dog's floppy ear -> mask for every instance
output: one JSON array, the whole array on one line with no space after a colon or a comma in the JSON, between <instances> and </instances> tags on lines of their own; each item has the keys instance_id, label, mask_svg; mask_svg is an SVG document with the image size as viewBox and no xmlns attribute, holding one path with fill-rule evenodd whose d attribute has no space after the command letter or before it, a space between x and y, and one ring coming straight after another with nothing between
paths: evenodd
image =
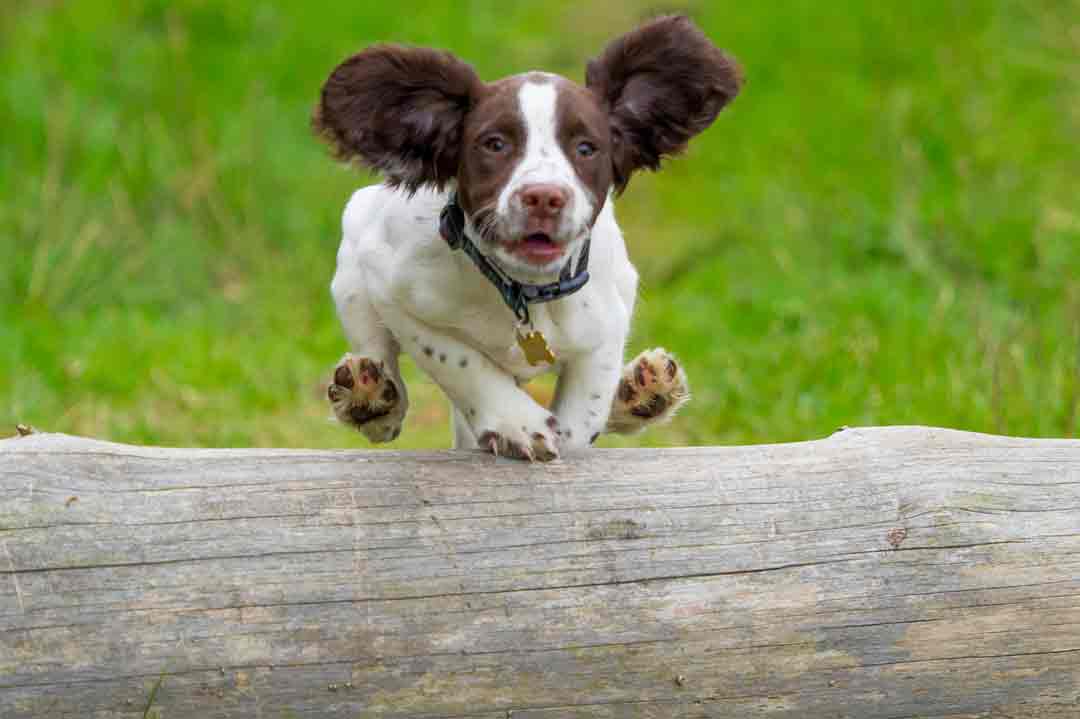
<instances>
[{"instance_id":1,"label":"dog's floppy ear","mask_svg":"<svg viewBox=\"0 0 1080 719\"><path fill-rule=\"evenodd\" d=\"M735 97L742 83L741 72L737 63L717 47L685 16L668 16L655 19L613 41L600 56L587 64L586 86L598 95L610 114L615 188L621 193L633 172L641 168L657 170L663 157L681 152L690 138L709 126L723 107Z\"/></svg>"},{"instance_id":2,"label":"dog's floppy ear","mask_svg":"<svg viewBox=\"0 0 1080 719\"><path fill-rule=\"evenodd\" d=\"M347 59L332 72L325 84L312 121L314 129L329 142L340 160L358 159L372 168L381 171L390 185L405 186L411 193L424 184L442 188L457 174L463 121L473 99L483 86L473 69L450 53L426 48L379 45L367 49Z\"/></svg>"}]
</instances>

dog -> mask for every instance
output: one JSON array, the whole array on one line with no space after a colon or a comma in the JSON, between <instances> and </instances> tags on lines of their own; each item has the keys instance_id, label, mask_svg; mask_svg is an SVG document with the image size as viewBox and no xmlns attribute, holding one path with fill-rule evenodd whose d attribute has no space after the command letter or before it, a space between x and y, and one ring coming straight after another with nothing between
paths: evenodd
<instances>
[{"instance_id":1,"label":"dog","mask_svg":"<svg viewBox=\"0 0 1080 719\"><path fill-rule=\"evenodd\" d=\"M632 433L671 417L690 395L681 363L662 348L646 351L623 367L623 356L639 282L614 216L613 201L638 169L658 170L663 159L684 150L690 138L707 128L740 90L743 76L735 60L717 47L686 16L657 17L615 40L587 66L585 86L553 74L529 72L485 84L467 63L444 50L376 44L343 61L327 78L313 116L313 127L339 158L382 172L384 184L359 189L347 203L331 291L351 352L336 366L327 394L336 417L377 443L397 439L409 404L398 358L404 351L440 386L452 403L454 445L532 461L548 461L592 444L601 432ZM538 404L521 386L549 369L559 373L551 409Z\"/></svg>"}]
</instances>

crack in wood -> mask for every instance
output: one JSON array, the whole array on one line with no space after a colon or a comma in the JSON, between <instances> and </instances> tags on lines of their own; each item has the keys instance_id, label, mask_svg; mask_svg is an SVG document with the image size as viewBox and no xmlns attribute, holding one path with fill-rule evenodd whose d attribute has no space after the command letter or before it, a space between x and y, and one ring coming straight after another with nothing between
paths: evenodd
<instances>
[{"instance_id":1,"label":"crack in wood","mask_svg":"<svg viewBox=\"0 0 1080 719\"><path fill-rule=\"evenodd\" d=\"M1020 657L1045 656L1072 654L1080 653L1080 647L1061 650L1053 650L1030 652L1015 652L1002 654L984 655L971 655L940 657L921 659L901 660L889 662L872 663L857 665L861 668L874 668L890 666L918 664L980 660L989 660Z\"/></svg>"},{"instance_id":2,"label":"crack in wood","mask_svg":"<svg viewBox=\"0 0 1080 719\"><path fill-rule=\"evenodd\" d=\"M0 547L2 547L6 556L10 570L4 573L9 574L12 578L15 592L20 612L26 614L26 606L21 586L19 582L18 575L12 556L5 540L0 540Z\"/></svg>"}]
</instances>

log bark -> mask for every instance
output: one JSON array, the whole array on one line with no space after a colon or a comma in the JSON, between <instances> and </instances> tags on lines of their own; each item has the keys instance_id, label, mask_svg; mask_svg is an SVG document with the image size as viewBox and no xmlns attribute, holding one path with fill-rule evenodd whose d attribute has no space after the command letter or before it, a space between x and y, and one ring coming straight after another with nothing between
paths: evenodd
<instances>
[{"instance_id":1,"label":"log bark","mask_svg":"<svg viewBox=\"0 0 1080 719\"><path fill-rule=\"evenodd\" d=\"M353 717L519 719L650 717L874 717L1080 717L1080 441L1005 438L926 428L847 429L825 440L784 445L656 450L595 450L580 458L533 466L474 453L171 449L132 447L59 435L33 435L0 441L0 718L223 718Z\"/></svg>"}]
</instances>

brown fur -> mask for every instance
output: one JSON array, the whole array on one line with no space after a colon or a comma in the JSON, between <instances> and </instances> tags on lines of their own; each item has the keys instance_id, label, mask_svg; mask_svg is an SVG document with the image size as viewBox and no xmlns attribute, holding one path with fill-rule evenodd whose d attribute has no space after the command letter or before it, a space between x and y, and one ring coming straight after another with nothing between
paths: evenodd
<instances>
[{"instance_id":1,"label":"brown fur","mask_svg":"<svg viewBox=\"0 0 1080 719\"><path fill-rule=\"evenodd\" d=\"M412 191L429 183L441 188L456 176L460 157L462 125L475 97L483 90L483 85L471 67L446 51L379 44L352 56L334 70L325 84L313 118L313 126L333 147L340 159L358 158L373 168L382 171L390 184L404 186Z\"/></svg>"},{"instance_id":2,"label":"brown fur","mask_svg":"<svg viewBox=\"0 0 1080 719\"><path fill-rule=\"evenodd\" d=\"M525 150L526 138L525 120L519 112L518 93L524 81L523 77L512 77L488 85L466 119L462 141L463 146L458 185L459 200L464 210L472 216L477 227L489 229L498 195L509 179ZM483 143L495 135L507 143L502 153L494 154L484 148Z\"/></svg>"},{"instance_id":3,"label":"brown fur","mask_svg":"<svg viewBox=\"0 0 1080 719\"><path fill-rule=\"evenodd\" d=\"M670 16L656 19L613 41L599 57L588 63L586 85L598 95L611 116L612 130L614 182L617 191L623 190L633 172L642 168L657 170L663 157L683 152L689 139L709 126L723 107L736 96L742 83L741 72L736 62L717 47L685 16Z\"/></svg>"},{"instance_id":4,"label":"brown fur","mask_svg":"<svg viewBox=\"0 0 1080 719\"><path fill-rule=\"evenodd\" d=\"M341 159L356 159L385 174L388 183L413 191L426 184L441 189L456 178L462 205L480 227L525 147L524 119L520 117L516 94L527 76L509 78L487 85L481 82L471 67L446 51L379 44L352 56L334 70L324 86L312 123ZM621 193L636 170L657 170L663 158L683 151L689 139L709 126L723 107L737 95L743 78L736 62L717 47L686 17L672 16L656 19L613 41L587 68L587 90L559 77L559 142L584 185L596 194L598 214L610 187ZM485 150L484 139L496 134L508 144L502 153ZM598 152L587 158L576 151L582 140L595 144Z\"/></svg>"},{"instance_id":5,"label":"brown fur","mask_svg":"<svg viewBox=\"0 0 1080 719\"><path fill-rule=\"evenodd\" d=\"M558 139L566 156L569 160L582 184L593 194L595 211L590 223L594 222L604 205L608 191L613 182L613 166L611 160L611 134L610 119L606 110L597 102L595 94L569 81L560 79L560 84L557 107ZM598 150L591 156L583 156L576 150L581 141L592 142Z\"/></svg>"}]
</instances>

